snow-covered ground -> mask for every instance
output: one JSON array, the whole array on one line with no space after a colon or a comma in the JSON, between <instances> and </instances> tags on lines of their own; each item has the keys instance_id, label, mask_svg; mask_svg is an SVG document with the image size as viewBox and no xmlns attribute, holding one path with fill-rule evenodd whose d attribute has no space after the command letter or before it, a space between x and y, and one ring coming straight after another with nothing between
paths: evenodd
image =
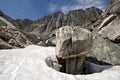
<instances>
[{"instance_id":1,"label":"snow-covered ground","mask_svg":"<svg viewBox=\"0 0 120 80\"><path fill-rule=\"evenodd\" d=\"M32 45L33 46L29 46L23 49L18 49L4 50L0 50L0 80L120 80L120 66L115 66L106 70L100 73L96 73L88 75L71 75L59 72L47 66L45 59L49 56L55 56L55 48L53 47L43 47Z\"/></svg>"}]
</instances>

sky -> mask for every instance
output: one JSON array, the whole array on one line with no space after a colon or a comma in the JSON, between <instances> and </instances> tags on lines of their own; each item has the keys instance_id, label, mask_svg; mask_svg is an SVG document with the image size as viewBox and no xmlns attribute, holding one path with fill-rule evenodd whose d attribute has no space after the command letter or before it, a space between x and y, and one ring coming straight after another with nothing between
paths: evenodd
<instances>
[{"instance_id":1,"label":"sky","mask_svg":"<svg viewBox=\"0 0 120 80\"><path fill-rule=\"evenodd\" d=\"M100 9L105 10L109 2L109 0L1 0L0 3L0 10L4 12L7 15L15 19L24 19L28 18L26 19L36 20L42 17L55 12L57 11L61 11L65 14L66 14L70 11L72 10L83 9L93 6L94 6Z\"/></svg>"}]
</instances>

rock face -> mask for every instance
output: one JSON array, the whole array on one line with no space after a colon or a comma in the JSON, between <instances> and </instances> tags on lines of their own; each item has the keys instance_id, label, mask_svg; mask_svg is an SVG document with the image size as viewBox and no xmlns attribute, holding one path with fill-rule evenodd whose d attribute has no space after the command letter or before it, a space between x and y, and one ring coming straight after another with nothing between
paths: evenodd
<instances>
[{"instance_id":1,"label":"rock face","mask_svg":"<svg viewBox=\"0 0 120 80\"><path fill-rule=\"evenodd\" d=\"M119 16L114 19L107 25L101 29L98 33L102 35L104 38L109 38L107 39L111 40L115 42L119 42L120 40L119 41L120 33L120 26L119 28L120 24L119 21L120 23L120 16ZM104 22L104 21L103 20L103 22Z\"/></svg>"},{"instance_id":2,"label":"rock face","mask_svg":"<svg viewBox=\"0 0 120 80\"><path fill-rule=\"evenodd\" d=\"M105 17L111 14L119 14L120 12L120 0L110 0L110 3L107 8L106 11L105 11L103 16Z\"/></svg>"},{"instance_id":3,"label":"rock face","mask_svg":"<svg viewBox=\"0 0 120 80\"><path fill-rule=\"evenodd\" d=\"M120 44L119 46L120 42L120 22L119 24L120 20L120 14L117 13L117 10L116 13L112 14L114 13L110 13L103 21L99 26L97 30L93 31L93 47L92 54L88 54L91 56L99 60L100 61L101 61L114 65L120 65L120 53L119 55L120 49ZM116 6L120 3L117 3L113 6ZM117 9L119 8L118 6Z\"/></svg>"},{"instance_id":4,"label":"rock face","mask_svg":"<svg viewBox=\"0 0 120 80\"><path fill-rule=\"evenodd\" d=\"M16 48L12 46L6 42L1 39L0 40L0 49L9 49Z\"/></svg>"},{"instance_id":5,"label":"rock face","mask_svg":"<svg viewBox=\"0 0 120 80\"><path fill-rule=\"evenodd\" d=\"M20 29L24 31L30 31L30 29L31 31L30 26L33 22L33 21L29 19L25 19L21 20L22 19L16 19L15 21L20 25Z\"/></svg>"},{"instance_id":6,"label":"rock face","mask_svg":"<svg viewBox=\"0 0 120 80\"><path fill-rule=\"evenodd\" d=\"M82 69L83 65L83 64L85 57L86 54L90 52L85 53L84 51L88 51L87 50L89 51L92 46L92 41L91 32L86 29L79 28L75 27L73 28L69 26L65 26L67 27L63 27L58 30L56 39L57 41L56 50L56 54L58 58L59 60L59 58L64 59L66 68L65 71L66 69L66 73L73 74L78 74L82 73L83 67Z\"/></svg>"},{"instance_id":7,"label":"rock face","mask_svg":"<svg viewBox=\"0 0 120 80\"><path fill-rule=\"evenodd\" d=\"M5 26L9 28L15 28L13 29L17 28L20 28L20 26L15 20L10 17L6 15L1 11L0 12L0 24L1 26ZM1 25L1 23L2 23L2 24Z\"/></svg>"},{"instance_id":8,"label":"rock face","mask_svg":"<svg viewBox=\"0 0 120 80\"><path fill-rule=\"evenodd\" d=\"M86 10L82 10L82 9L70 11L69 13L65 15L61 12L57 12L49 15L37 20L32 22L32 25L31 22L32 21L26 20L26 22L30 22L29 28L28 26L27 28L24 24L25 27L23 27L23 31L24 30L31 33L32 34L34 34L42 38L42 39L46 39L46 40L53 34L55 34L56 29L57 29L63 26L77 26L81 27L80 26L85 28L89 28L87 27L92 24L97 20L98 20L100 15L101 15L102 11L101 10L94 7L90 7L92 8L87 8ZM24 23L24 21L20 20L22 21L19 20L19 22L22 26Z\"/></svg>"},{"instance_id":9,"label":"rock face","mask_svg":"<svg viewBox=\"0 0 120 80\"><path fill-rule=\"evenodd\" d=\"M16 27L14 25L4 18L0 16L0 20L8 26L5 27L10 28L16 29Z\"/></svg>"},{"instance_id":10,"label":"rock face","mask_svg":"<svg viewBox=\"0 0 120 80\"><path fill-rule=\"evenodd\" d=\"M0 26L0 45L1 45L0 49L5 49L18 48L22 48L32 44L37 44L38 40L39 41L35 36L31 35L30 35L19 30L14 29L10 28L6 28L5 26Z\"/></svg>"},{"instance_id":11,"label":"rock face","mask_svg":"<svg viewBox=\"0 0 120 80\"><path fill-rule=\"evenodd\" d=\"M67 26L65 25L70 26L80 26L86 28L88 28L88 26L95 22L97 21L95 20L98 20L102 12L102 11L94 7L90 7L92 8L87 8L86 10L82 10L82 9L71 11L65 16L65 20L63 22L63 26Z\"/></svg>"},{"instance_id":12,"label":"rock face","mask_svg":"<svg viewBox=\"0 0 120 80\"><path fill-rule=\"evenodd\" d=\"M114 14L115 13L115 14L119 14L120 13L120 1L119 0L115 2L118 2L118 3L115 3L116 5L115 5L110 9L110 14ZM118 1L119 1L119 2Z\"/></svg>"},{"instance_id":13,"label":"rock face","mask_svg":"<svg viewBox=\"0 0 120 80\"><path fill-rule=\"evenodd\" d=\"M94 37L93 42L93 48L91 49L93 49L91 54L90 55L89 53L90 57L97 58L98 61L100 61L108 63L114 65L120 65L120 61L119 63L120 57L119 53L120 51L120 46L112 42L108 39L103 38L101 35L98 34Z\"/></svg>"},{"instance_id":14,"label":"rock face","mask_svg":"<svg viewBox=\"0 0 120 80\"><path fill-rule=\"evenodd\" d=\"M110 11L107 13L112 14L119 14L120 12L120 0L111 0L108 8L106 9Z\"/></svg>"}]
</instances>

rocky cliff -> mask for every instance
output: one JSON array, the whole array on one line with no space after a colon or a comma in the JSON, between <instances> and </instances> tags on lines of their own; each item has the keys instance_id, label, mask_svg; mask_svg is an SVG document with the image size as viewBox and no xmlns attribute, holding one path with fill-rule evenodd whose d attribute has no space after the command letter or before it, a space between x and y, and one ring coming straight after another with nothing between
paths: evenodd
<instances>
[{"instance_id":1,"label":"rocky cliff","mask_svg":"<svg viewBox=\"0 0 120 80\"><path fill-rule=\"evenodd\" d=\"M95 20L98 20L101 15L102 11L100 9L94 7L88 8L84 10L83 9L75 10L71 11L67 14L66 15L61 12L57 12L44 17L35 21L27 20L15 20L21 25L25 27L22 27L22 30L30 32L32 34L34 34L38 36L43 38L47 38L51 36L53 34L55 34L56 29L57 29L63 26L77 26L87 28L89 28L89 25L93 24L93 23L97 21ZM27 23L29 24L26 24Z\"/></svg>"}]
</instances>

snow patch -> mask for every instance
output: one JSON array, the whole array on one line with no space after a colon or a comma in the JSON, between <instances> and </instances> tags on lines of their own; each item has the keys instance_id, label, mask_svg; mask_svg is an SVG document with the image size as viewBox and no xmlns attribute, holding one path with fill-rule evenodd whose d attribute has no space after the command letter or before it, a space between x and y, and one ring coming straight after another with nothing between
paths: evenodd
<instances>
[{"instance_id":1,"label":"snow patch","mask_svg":"<svg viewBox=\"0 0 120 80\"><path fill-rule=\"evenodd\" d=\"M103 72L91 74L89 75L74 75L62 73L55 70L47 66L46 62L45 61L47 57L51 56L55 56L55 48L53 47L43 47L32 45L23 49L19 49L5 50L0 50L0 68L1 72L0 75L0 80L120 80L120 66L114 66L103 71Z\"/></svg>"}]
</instances>

